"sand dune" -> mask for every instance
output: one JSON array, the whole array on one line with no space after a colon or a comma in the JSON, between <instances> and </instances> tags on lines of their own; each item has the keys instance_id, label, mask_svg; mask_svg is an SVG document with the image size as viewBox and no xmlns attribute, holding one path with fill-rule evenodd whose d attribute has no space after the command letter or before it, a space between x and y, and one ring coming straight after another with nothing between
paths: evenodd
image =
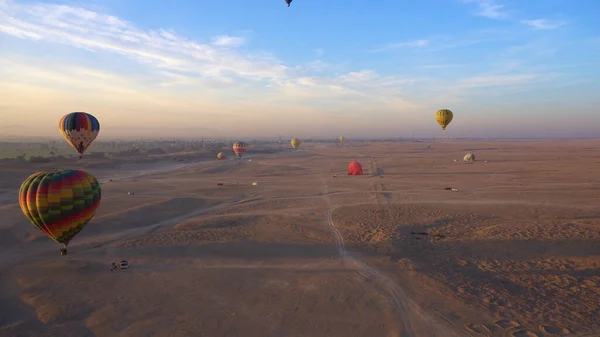
<instances>
[{"instance_id":1,"label":"sand dune","mask_svg":"<svg viewBox=\"0 0 600 337\"><path fill-rule=\"evenodd\" d=\"M563 142L387 143L336 145L305 143L298 152L270 153L256 145L246 160L210 160L189 154L185 162L163 160L164 155L155 155L147 162L128 163L124 158L92 158L89 162L3 165L0 183L0 244L0 336L399 336L538 336L600 336L600 212L597 201L600 194L600 181L595 171L600 160L599 141L568 141ZM57 245L37 231L22 215L15 198L21 181L39 168L60 166L82 167L102 180L103 201L95 218L70 244L68 256L60 257ZM360 161L366 174L358 177L343 174L351 160ZM109 263L123 259L130 261L131 269L111 272ZM475 152L478 162L468 164L461 161L465 152Z\"/></svg>"}]
</instances>

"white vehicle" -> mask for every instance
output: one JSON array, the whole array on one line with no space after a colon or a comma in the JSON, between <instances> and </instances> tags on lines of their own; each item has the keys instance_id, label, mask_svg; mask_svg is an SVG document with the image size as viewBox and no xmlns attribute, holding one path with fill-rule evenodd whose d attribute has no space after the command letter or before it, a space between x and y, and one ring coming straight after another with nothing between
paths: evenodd
<instances>
[{"instance_id":1,"label":"white vehicle","mask_svg":"<svg viewBox=\"0 0 600 337\"><path fill-rule=\"evenodd\" d=\"M119 262L121 263L116 264L118 263L113 262L111 267L111 271L113 271L117 269L128 269L129 267L129 265L127 261L125 260L123 260Z\"/></svg>"}]
</instances>

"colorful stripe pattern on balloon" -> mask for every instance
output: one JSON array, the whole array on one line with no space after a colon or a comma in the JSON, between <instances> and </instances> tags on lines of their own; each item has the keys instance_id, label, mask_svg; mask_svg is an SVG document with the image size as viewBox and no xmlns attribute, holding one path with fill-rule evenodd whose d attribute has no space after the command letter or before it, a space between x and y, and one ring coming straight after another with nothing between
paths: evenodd
<instances>
[{"instance_id":1,"label":"colorful stripe pattern on balloon","mask_svg":"<svg viewBox=\"0 0 600 337\"><path fill-rule=\"evenodd\" d=\"M40 172L35 173L26 179L21 186L19 193L19 203L22 211L31 222L46 235L56 242L67 245L85 226L93 217L100 204L101 196L101 188L96 178L84 171L78 170L62 170L58 171Z\"/></svg>"},{"instance_id":2,"label":"colorful stripe pattern on balloon","mask_svg":"<svg viewBox=\"0 0 600 337\"><path fill-rule=\"evenodd\" d=\"M98 120L93 115L83 112L72 112L62 117L59 123L59 130L68 143L81 155L82 155L89 146L96 138L100 130L100 126Z\"/></svg>"}]
</instances>

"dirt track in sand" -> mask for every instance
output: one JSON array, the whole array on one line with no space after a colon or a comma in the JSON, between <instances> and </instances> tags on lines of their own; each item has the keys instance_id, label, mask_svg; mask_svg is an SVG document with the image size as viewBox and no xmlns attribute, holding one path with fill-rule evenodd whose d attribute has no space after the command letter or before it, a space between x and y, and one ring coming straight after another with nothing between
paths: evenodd
<instances>
[{"instance_id":1,"label":"dirt track in sand","mask_svg":"<svg viewBox=\"0 0 600 337\"><path fill-rule=\"evenodd\" d=\"M229 161L200 163L104 183L102 204L94 221L73 241L68 258L59 257L56 245L33 230L14 203L5 203L0 209L3 249L0 300L0 336L105 336L145 336L149 334L180 336L528 336L594 335L600 327L596 303L600 303L600 235L596 202L600 189L593 172L600 154L586 149L598 145L592 142L508 143L440 143L427 145L414 143L338 147L304 144L300 152L253 156L251 161ZM361 162L368 175L357 177L339 175L353 159ZM110 261L124 258L133 265L128 271L108 272ZM473 150L480 161L473 164L452 161ZM10 184L4 184L7 193L16 193ZM460 188L459 192L442 190L449 186ZM12 167L11 174L29 175ZM217 181L234 184L219 187Z\"/></svg>"}]
</instances>

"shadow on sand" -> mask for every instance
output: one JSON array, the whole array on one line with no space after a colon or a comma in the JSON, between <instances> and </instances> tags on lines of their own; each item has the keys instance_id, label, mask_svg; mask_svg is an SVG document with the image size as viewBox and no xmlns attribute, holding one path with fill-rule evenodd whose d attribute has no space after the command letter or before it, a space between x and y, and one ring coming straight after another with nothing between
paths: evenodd
<instances>
[{"instance_id":1,"label":"shadow on sand","mask_svg":"<svg viewBox=\"0 0 600 337\"><path fill-rule=\"evenodd\" d=\"M64 336L79 336L84 337L95 336L95 334L84 325L79 323L86 319L92 309L84 303L77 304L78 310L68 317L59 318L47 323L41 321L35 307L26 303L19 295L23 295L16 282L14 276L6 273L0 274L0 337L13 337Z\"/></svg>"},{"instance_id":2,"label":"shadow on sand","mask_svg":"<svg viewBox=\"0 0 600 337\"><path fill-rule=\"evenodd\" d=\"M140 246L132 247L120 247L115 249L120 256L137 257L186 258L230 258L253 259L306 259L329 258L339 258L339 253L335 245L325 244L305 244L240 241L238 242L213 242L191 245Z\"/></svg>"},{"instance_id":3,"label":"shadow on sand","mask_svg":"<svg viewBox=\"0 0 600 337\"><path fill-rule=\"evenodd\" d=\"M571 331L583 332L587 330L600 328L600 322L596 319L600 310L585 301L584 289L580 295L574 296L556 292L568 285L555 285L556 280L569 281L569 287L578 287L581 282L592 280L600 274L600 269L596 268L582 270L566 266L557 261L594 256L600 251L600 243L596 240L568 240L546 241L534 239L515 241L470 240L461 242L456 240L448 241L444 235L435 237L436 229L451 222L452 218L444 218L431 223L412 226L412 231L402 230L407 234L385 242L392 250L380 250L379 256L386 255L394 262L409 260L412 265L412 269L453 289L460 289L458 296L468 303L487 307L492 313L507 316L514 310L525 312L536 311L537 318L522 322L534 327L541 322L553 322L552 311L544 309L558 306L580 314L582 319L572 316L555 323L567 325ZM355 249L373 254L374 247L366 243L353 244ZM583 328L584 321L596 321L596 325ZM538 261L550 261L543 265L537 265Z\"/></svg>"}]
</instances>

